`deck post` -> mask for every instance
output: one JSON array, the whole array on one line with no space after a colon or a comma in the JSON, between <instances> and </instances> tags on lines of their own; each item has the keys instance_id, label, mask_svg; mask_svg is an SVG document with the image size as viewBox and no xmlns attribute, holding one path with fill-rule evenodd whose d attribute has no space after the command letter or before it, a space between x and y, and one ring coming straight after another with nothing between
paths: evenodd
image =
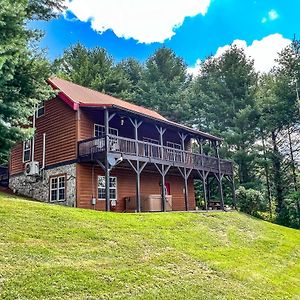
<instances>
[{"instance_id":1,"label":"deck post","mask_svg":"<svg viewBox=\"0 0 300 300\"><path fill-rule=\"evenodd\" d=\"M188 196L188 177L190 176L191 172L194 169L191 169L187 171L187 168L185 167L184 166L182 171L180 167L178 167L178 169L180 172L184 180L184 191L185 207L186 211L189 211L189 205L188 201L189 197Z\"/></svg>"},{"instance_id":2,"label":"deck post","mask_svg":"<svg viewBox=\"0 0 300 300\"><path fill-rule=\"evenodd\" d=\"M162 204L162 211L165 212L166 212L166 199L165 182L165 177L171 166L172 165L166 166L162 164L161 167L161 169L155 162L154 164L161 175L161 180L162 180L161 184L161 188Z\"/></svg>"},{"instance_id":3,"label":"deck post","mask_svg":"<svg viewBox=\"0 0 300 300\"><path fill-rule=\"evenodd\" d=\"M141 203L140 186L140 163L138 160L136 163L136 170L137 168L136 175L136 202L137 212L141 212Z\"/></svg>"},{"instance_id":4,"label":"deck post","mask_svg":"<svg viewBox=\"0 0 300 300\"><path fill-rule=\"evenodd\" d=\"M141 212L141 203L140 186L140 175L147 163L148 162L144 162L144 163L145 164L141 165L139 160L136 161L136 167L129 159L128 161L129 163L133 169L136 173L136 210L137 212Z\"/></svg>"},{"instance_id":5,"label":"deck post","mask_svg":"<svg viewBox=\"0 0 300 300\"><path fill-rule=\"evenodd\" d=\"M205 208L206 212L208 209L208 205L207 192L206 181L207 175L204 174L204 170L203 172L203 191L205 204Z\"/></svg>"},{"instance_id":6,"label":"deck post","mask_svg":"<svg viewBox=\"0 0 300 300\"><path fill-rule=\"evenodd\" d=\"M110 211L110 195L109 191L110 183L110 171L108 159L109 147L109 112L107 108L105 108L104 111L104 117L105 137L105 171L105 193L106 207L106 211Z\"/></svg>"},{"instance_id":7,"label":"deck post","mask_svg":"<svg viewBox=\"0 0 300 300\"><path fill-rule=\"evenodd\" d=\"M182 162L184 163L186 162L185 155L185 151L184 153L185 149L185 140L187 136L188 135L178 132L178 134L181 140L181 145L183 153L182 151L183 158L182 156Z\"/></svg>"},{"instance_id":8,"label":"deck post","mask_svg":"<svg viewBox=\"0 0 300 300\"><path fill-rule=\"evenodd\" d=\"M234 178L234 174L232 174L232 190L233 204L235 209L237 209L236 201L235 186Z\"/></svg>"},{"instance_id":9,"label":"deck post","mask_svg":"<svg viewBox=\"0 0 300 300\"><path fill-rule=\"evenodd\" d=\"M159 133L160 145L161 146L160 148L161 152L160 150L161 154L161 159L163 159L163 136L166 130L167 129L157 126L156 125L156 129L157 129Z\"/></svg>"},{"instance_id":10,"label":"deck post","mask_svg":"<svg viewBox=\"0 0 300 300\"><path fill-rule=\"evenodd\" d=\"M208 210L208 206L207 191L207 177L209 173L210 172L205 172L204 170L200 171L202 170L197 170L198 173L201 179L202 179L203 193L205 204L205 210Z\"/></svg>"},{"instance_id":11,"label":"deck post","mask_svg":"<svg viewBox=\"0 0 300 300\"><path fill-rule=\"evenodd\" d=\"M129 161L136 173L136 208L137 212L141 212L141 204L140 185L140 176L141 172L145 165L141 168L139 159L136 162L136 168L134 168L133 164ZM138 137L138 129L142 123L142 121L138 122L137 119L128 118L134 127L135 144L135 148L136 156L139 157Z\"/></svg>"},{"instance_id":12,"label":"deck post","mask_svg":"<svg viewBox=\"0 0 300 300\"><path fill-rule=\"evenodd\" d=\"M141 125L144 122L140 121L139 123L136 119L129 118L129 119L132 124L134 128L135 144L136 155L139 156L138 145L138 129Z\"/></svg>"},{"instance_id":13,"label":"deck post","mask_svg":"<svg viewBox=\"0 0 300 300\"><path fill-rule=\"evenodd\" d=\"M222 184L223 174L221 172L220 162L219 149L219 143L217 142L215 142L215 148L216 154L218 161L218 173L217 180L218 182L220 195L221 205L222 210L224 210L224 202L223 189Z\"/></svg>"},{"instance_id":14,"label":"deck post","mask_svg":"<svg viewBox=\"0 0 300 300\"><path fill-rule=\"evenodd\" d=\"M161 188L162 204L162 211L165 212L166 212L166 198L165 183L164 165L162 165L162 184Z\"/></svg>"}]
</instances>

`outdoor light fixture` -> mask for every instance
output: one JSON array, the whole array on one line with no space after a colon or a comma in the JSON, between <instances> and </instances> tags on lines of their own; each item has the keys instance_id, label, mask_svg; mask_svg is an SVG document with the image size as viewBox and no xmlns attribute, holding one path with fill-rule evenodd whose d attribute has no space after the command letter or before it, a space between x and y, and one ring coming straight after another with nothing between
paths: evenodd
<instances>
[{"instance_id":1,"label":"outdoor light fixture","mask_svg":"<svg viewBox=\"0 0 300 300\"><path fill-rule=\"evenodd\" d=\"M124 125L124 121L125 121L123 116L122 115L120 123L122 127Z\"/></svg>"}]
</instances>

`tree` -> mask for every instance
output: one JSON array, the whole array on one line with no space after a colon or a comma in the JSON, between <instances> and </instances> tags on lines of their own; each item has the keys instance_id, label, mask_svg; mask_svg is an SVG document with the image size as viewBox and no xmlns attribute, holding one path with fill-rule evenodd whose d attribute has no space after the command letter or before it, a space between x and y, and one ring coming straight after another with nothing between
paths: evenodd
<instances>
[{"instance_id":1,"label":"tree","mask_svg":"<svg viewBox=\"0 0 300 300\"><path fill-rule=\"evenodd\" d=\"M136 59L132 58L129 58L122 61L118 64L117 64L116 68L120 71L130 84L128 86L126 91L126 95L124 98L128 100L135 101L139 91L139 87L138 86L142 78L143 71L143 67Z\"/></svg>"},{"instance_id":2,"label":"tree","mask_svg":"<svg viewBox=\"0 0 300 300\"><path fill-rule=\"evenodd\" d=\"M62 57L55 60L52 67L57 76L61 77L83 86L92 88L101 92L122 98L126 98L132 88L131 85L130 79L126 77L121 67L116 67L113 58L109 55L105 49L97 47L89 49L79 43L65 50Z\"/></svg>"},{"instance_id":3,"label":"tree","mask_svg":"<svg viewBox=\"0 0 300 300\"><path fill-rule=\"evenodd\" d=\"M49 69L45 60L41 55L29 48L29 44L35 41L39 35L35 31L29 30L26 26L26 22L32 18L43 18L44 20L50 18L56 14L53 10L62 8L61 1L35 1L21 0L17 2L10 0L0 0L0 31L1 35L0 46L0 142L0 163L7 162L9 149L13 145L15 141L26 138L32 132L26 126L28 123L28 117L33 114L34 105L40 101L47 99L52 92L45 81L49 75Z\"/></svg>"},{"instance_id":4,"label":"tree","mask_svg":"<svg viewBox=\"0 0 300 300\"><path fill-rule=\"evenodd\" d=\"M170 49L164 47L159 49L147 60L144 71L142 73L142 77L137 86L137 89L135 103L153 109L157 111L171 120L176 121L184 121L188 118L187 114L189 106L187 95L187 88L191 79L186 70L186 66L182 58L176 56L174 52Z\"/></svg>"},{"instance_id":5,"label":"tree","mask_svg":"<svg viewBox=\"0 0 300 300\"><path fill-rule=\"evenodd\" d=\"M193 110L191 124L198 127L200 129L208 131L224 138L223 149L223 155L233 158L238 166L238 175L240 183L249 187L255 185L256 178L253 172L253 166L254 158L256 154L254 144L256 137L255 130L258 116L255 107L255 93L257 81L257 75L254 69L252 60L248 59L242 49L233 46L220 57L211 57L202 62L200 75L195 80L192 86L192 102L191 106Z\"/></svg>"}]
</instances>

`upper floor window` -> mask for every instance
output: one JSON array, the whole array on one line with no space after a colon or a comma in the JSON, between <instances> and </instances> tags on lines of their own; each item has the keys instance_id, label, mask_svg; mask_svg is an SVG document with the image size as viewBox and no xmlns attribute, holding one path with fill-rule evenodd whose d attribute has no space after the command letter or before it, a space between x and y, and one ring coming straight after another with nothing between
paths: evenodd
<instances>
[{"instance_id":1,"label":"upper floor window","mask_svg":"<svg viewBox=\"0 0 300 300\"><path fill-rule=\"evenodd\" d=\"M36 110L36 118L40 117L45 114L45 101L43 101L39 103Z\"/></svg>"},{"instance_id":2,"label":"upper floor window","mask_svg":"<svg viewBox=\"0 0 300 300\"><path fill-rule=\"evenodd\" d=\"M180 150L182 149L182 146L179 144L172 142L167 141L167 147L168 147Z\"/></svg>"},{"instance_id":3,"label":"upper floor window","mask_svg":"<svg viewBox=\"0 0 300 300\"><path fill-rule=\"evenodd\" d=\"M109 179L109 194L110 200L117 200L117 177L112 177L112 175ZM105 198L105 177L103 176L98 176L98 199L100 200L104 200Z\"/></svg>"},{"instance_id":4,"label":"upper floor window","mask_svg":"<svg viewBox=\"0 0 300 300\"><path fill-rule=\"evenodd\" d=\"M28 140L23 142L23 162L28 162L30 160L31 152L31 140Z\"/></svg>"},{"instance_id":5,"label":"upper floor window","mask_svg":"<svg viewBox=\"0 0 300 300\"><path fill-rule=\"evenodd\" d=\"M65 201L66 195L66 176L64 175L60 176L52 177L50 179L50 200L51 202L60 201Z\"/></svg>"},{"instance_id":6,"label":"upper floor window","mask_svg":"<svg viewBox=\"0 0 300 300\"><path fill-rule=\"evenodd\" d=\"M158 146L159 142L158 140L146 137L143 137L143 141L154 144L157 144Z\"/></svg>"},{"instance_id":7,"label":"upper floor window","mask_svg":"<svg viewBox=\"0 0 300 300\"><path fill-rule=\"evenodd\" d=\"M94 124L94 136L96 137L103 136L105 133L105 127L102 125L98 124ZM110 126L109 130L109 134L118 136L118 129L114 128L111 128Z\"/></svg>"}]
</instances>

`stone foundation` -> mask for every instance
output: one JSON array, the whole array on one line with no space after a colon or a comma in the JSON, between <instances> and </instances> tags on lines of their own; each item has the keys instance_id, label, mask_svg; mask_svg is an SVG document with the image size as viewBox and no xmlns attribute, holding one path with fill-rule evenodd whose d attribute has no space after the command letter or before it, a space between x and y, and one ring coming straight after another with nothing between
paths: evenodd
<instances>
[{"instance_id":1,"label":"stone foundation","mask_svg":"<svg viewBox=\"0 0 300 300\"><path fill-rule=\"evenodd\" d=\"M9 186L11 190L15 193L35 199L41 201L46 202L50 202L49 194L50 188L49 186L50 182L49 177L53 176L65 174L67 175L66 189L66 201L52 202L50 203L55 203L70 206L75 206L76 200L76 163L71 164L45 170L43 176L38 177L28 176L23 175L25 174L15 175L11 176L9 180Z\"/></svg>"}]
</instances>

